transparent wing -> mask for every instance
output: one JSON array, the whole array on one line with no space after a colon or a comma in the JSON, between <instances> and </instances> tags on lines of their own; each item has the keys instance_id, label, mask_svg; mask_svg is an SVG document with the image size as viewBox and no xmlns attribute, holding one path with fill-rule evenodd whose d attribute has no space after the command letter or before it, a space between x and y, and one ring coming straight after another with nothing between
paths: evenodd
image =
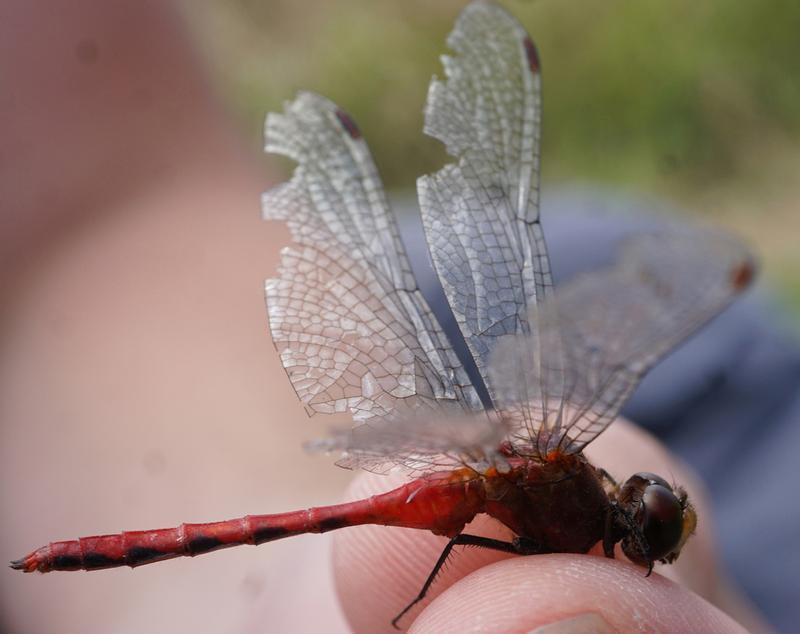
<instances>
[{"instance_id":1,"label":"transparent wing","mask_svg":"<svg viewBox=\"0 0 800 634\"><path fill-rule=\"evenodd\" d=\"M351 469L356 467L378 473L384 473L397 464L412 475L440 469L450 469L467 465L483 470L491 464L502 465L505 459L497 452L509 430L504 421L494 413L458 414L440 414L434 418L418 411L404 419L375 421L347 430L335 430L328 438L307 443L306 448L312 451L341 452L337 465Z\"/></svg>"},{"instance_id":2,"label":"transparent wing","mask_svg":"<svg viewBox=\"0 0 800 634\"><path fill-rule=\"evenodd\" d=\"M271 335L293 386L310 413L351 411L357 421L393 416L421 408L435 412L477 408L480 404L447 340L417 288L371 156L353 121L333 103L315 94L303 93L286 106L283 114L269 114L266 125L266 150L290 157L299 163L290 181L263 195L264 218L286 221L296 244L283 250L277 278L265 282Z\"/></svg>"},{"instance_id":3,"label":"transparent wing","mask_svg":"<svg viewBox=\"0 0 800 634\"><path fill-rule=\"evenodd\" d=\"M549 262L539 220L539 172L540 86L539 63L534 45L520 24L509 14L492 3L472 2L461 14L447 43L458 55L442 59L447 81L433 80L429 88L424 132L444 142L449 153L459 161L417 181L421 211L432 258L451 307L492 399L496 390L487 371L489 356L499 337L529 332L528 309L550 293L552 285Z\"/></svg>"},{"instance_id":4,"label":"transparent wing","mask_svg":"<svg viewBox=\"0 0 800 634\"><path fill-rule=\"evenodd\" d=\"M755 272L753 260L743 245L728 234L716 230L689 227L631 238L622 249L618 263L612 268L582 275L558 290L554 297L531 312L532 329L538 331L537 345L530 345L529 336L510 336L498 346L491 360L493 382L498 386L498 407L510 420L519 421L530 415L550 424L540 426L541 431L530 450L541 455L556 447L569 452L579 451L600 434L615 417L644 374L665 354L722 310L739 293L747 287ZM563 402L559 408L548 407L540 386L550 390L562 387L555 400ZM559 363L549 364L546 358L554 351ZM527 439L527 428L518 439L524 444Z\"/></svg>"}]
</instances>

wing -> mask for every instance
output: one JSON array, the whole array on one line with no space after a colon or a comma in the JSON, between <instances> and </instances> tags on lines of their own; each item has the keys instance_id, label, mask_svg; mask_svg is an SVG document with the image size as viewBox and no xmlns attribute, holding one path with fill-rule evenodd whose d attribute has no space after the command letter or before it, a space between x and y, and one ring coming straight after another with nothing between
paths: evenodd
<instances>
[{"instance_id":1,"label":"wing","mask_svg":"<svg viewBox=\"0 0 800 634\"><path fill-rule=\"evenodd\" d=\"M487 2L472 2L461 14L447 42L458 55L442 58L447 80L432 79L427 100L425 132L444 142L449 153L459 161L417 181L421 211L432 258L457 322L493 400L497 391L488 372L489 355L500 336L529 333L528 309L550 293L552 286L549 262L539 220L539 166L540 88L539 61L533 43L521 25L505 11Z\"/></svg>"},{"instance_id":2,"label":"wing","mask_svg":"<svg viewBox=\"0 0 800 634\"><path fill-rule=\"evenodd\" d=\"M582 275L558 290L554 297L532 311L530 327L538 332L537 346L528 345L526 336L510 336L498 346L491 362L494 383L499 386L499 408L510 419L522 419L529 413L546 422L530 451L540 455L555 448L570 452L580 451L612 422L641 379L656 361L726 307L753 279L755 268L752 258L741 242L718 230L689 227L629 239L615 267ZM562 391L554 396L563 403L559 408L547 407L538 387L542 385L551 390L560 385ZM561 362L549 365L546 361L552 350Z\"/></svg>"},{"instance_id":3,"label":"wing","mask_svg":"<svg viewBox=\"0 0 800 634\"><path fill-rule=\"evenodd\" d=\"M418 409L457 411L479 408L479 400L439 326L417 288L370 153L352 119L328 100L305 92L286 105L284 114L269 114L266 124L266 150L290 157L298 163L291 180L263 195L264 218L286 221L296 244L283 250L277 278L265 282L271 336L297 394L310 412L334 413L350 410L357 421L393 416Z\"/></svg>"},{"instance_id":4,"label":"wing","mask_svg":"<svg viewBox=\"0 0 800 634\"><path fill-rule=\"evenodd\" d=\"M307 443L305 448L311 451L342 452L336 465L350 469L358 467L378 474L398 465L412 476L440 469L453 469L467 464L478 470L484 470L491 464L500 467L506 462L498 450L510 430L505 421L493 412L484 412L467 415L463 414L430 416L420 409L401 420L376 420L349 430L336 430L327 438Z\"/></svg>"}]
</instances>

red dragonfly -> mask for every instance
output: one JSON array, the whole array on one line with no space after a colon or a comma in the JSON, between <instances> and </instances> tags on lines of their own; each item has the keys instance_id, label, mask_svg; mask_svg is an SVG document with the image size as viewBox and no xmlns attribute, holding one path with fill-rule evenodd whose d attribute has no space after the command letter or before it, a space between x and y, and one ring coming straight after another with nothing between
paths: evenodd
<instances>
[{"instance_id":1,"label":"red dragonfly","mask_svg":"<svg viewBox=\"0 0 800 634\"><path fill-rule=\"evenodd\" d=\"M620 486L581 453L613 420L646 371L667 352L724 308L752 279L755 267L745 247L728 235L711 229L675 228L629 240L613 267L581 276L554 292L539 212L540 63L534 44L516 19L494 4L478 1L463 10L447 42L456 54L442 59L447 78L431 82L425 114L425 132L442 141L456 162L418 181L420 208L432 259L470 355L460 360L419 290L369 150L353 120L332 102L311 93L300 94L283 112L266 118L267 150L290 157L298 163L291 180L263 195L265 218L286 221L297 245L284 249L278 276L265 284L272 337L293 387L311 414L351 411L356 425L311 447L342 452L341 466L382 472L398 465L414 478L390 492L354 502L304 510L51 543L10 564L23 572L133 567L181 556L193 556L223 548L367 524L423 529L451 538L418 595L392 623L423 599L454 546L469 545L524 555L554 552L585 553L599 541L610 558L618 542L627 558L651 570L655 562L673 563L698 521L684 490L651 473L636 473ZM496 518L517 536L509 542L464 533L464 527L480 512Z\"/></svg>"}]
</instances>

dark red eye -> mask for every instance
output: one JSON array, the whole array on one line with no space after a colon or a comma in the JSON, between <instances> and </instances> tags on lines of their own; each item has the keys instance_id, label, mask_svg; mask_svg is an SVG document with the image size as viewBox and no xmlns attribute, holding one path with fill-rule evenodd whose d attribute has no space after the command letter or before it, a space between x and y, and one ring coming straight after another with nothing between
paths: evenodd
<instances>
[{"instance_id":1,"label":"dark red eye","mask_svg":"<svg viewBox=\"0 0 800 634\"><path fill-rule=\"evenodd\" d=\"M656 484L660 485L665 488L670 489L672 488L669 485L663 478L656 474L648 472L638 472L632 477L641 479L647 482L652 485Z\"/></svg>"},{"instance_id":2,"label":"dark red eye","mask_svg":"<svg viewBox=\"0 0 800 634\"><path fill-rule=\"evenodd\" d=\"M651 484L646 487L642 497L642 510L641 523L642 531L649 548L649 556L653 561L663 558L677 547L681 539L683 524L683 510L679 501L670 488L659 484Z\"/></svg>"}]
</instances>

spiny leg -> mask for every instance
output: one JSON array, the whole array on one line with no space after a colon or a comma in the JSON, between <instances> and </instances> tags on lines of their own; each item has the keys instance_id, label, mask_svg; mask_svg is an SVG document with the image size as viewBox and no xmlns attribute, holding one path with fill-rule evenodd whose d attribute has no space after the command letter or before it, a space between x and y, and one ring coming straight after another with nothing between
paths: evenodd
<instances>
[{"instance_id":1,"label":"spiny leg","mask_svg":"<svg viewBox=\"0 0 800 634\"><path fill-rule=\"evenodd\" d=\"M606 516L603 543L604 555L609 558L614 558L614 547L617 542L626 538L634 541L642 557L647 561L648 567L647 578L652 573L654 562L649 556L649 546L640 527L636 522L633 516L622 509L613 501Z\"/></svg>"},{"instance_id":2,"label":"spiny leg","mask_svg":"<svg viewBox=\"0 0 800 634\"><path fill-rule=\"evenodd\" d=\"M399 630L398 622L408 611L425 598L427 593L449 556L454 546L459 545L480 547L507 553L524 555L539 554L543 551L537 544L528 538L516 537L510 542L466 534L459 534L452 538L445 547L416 598L405 607L391 622L392 626Z\"/></svg>"},{"instance_id":3,"label":"spiny leg","mask_svg":"<svg viewBox=\"0 0 800 634\"><path fill-rule=\"evenodd\" d=\"M619 490L619 485L615 478L612 477L609 472L602 468L595 468L601 480L604 480L610 484L615 490Z\"/></svg>"}]
</instances>

